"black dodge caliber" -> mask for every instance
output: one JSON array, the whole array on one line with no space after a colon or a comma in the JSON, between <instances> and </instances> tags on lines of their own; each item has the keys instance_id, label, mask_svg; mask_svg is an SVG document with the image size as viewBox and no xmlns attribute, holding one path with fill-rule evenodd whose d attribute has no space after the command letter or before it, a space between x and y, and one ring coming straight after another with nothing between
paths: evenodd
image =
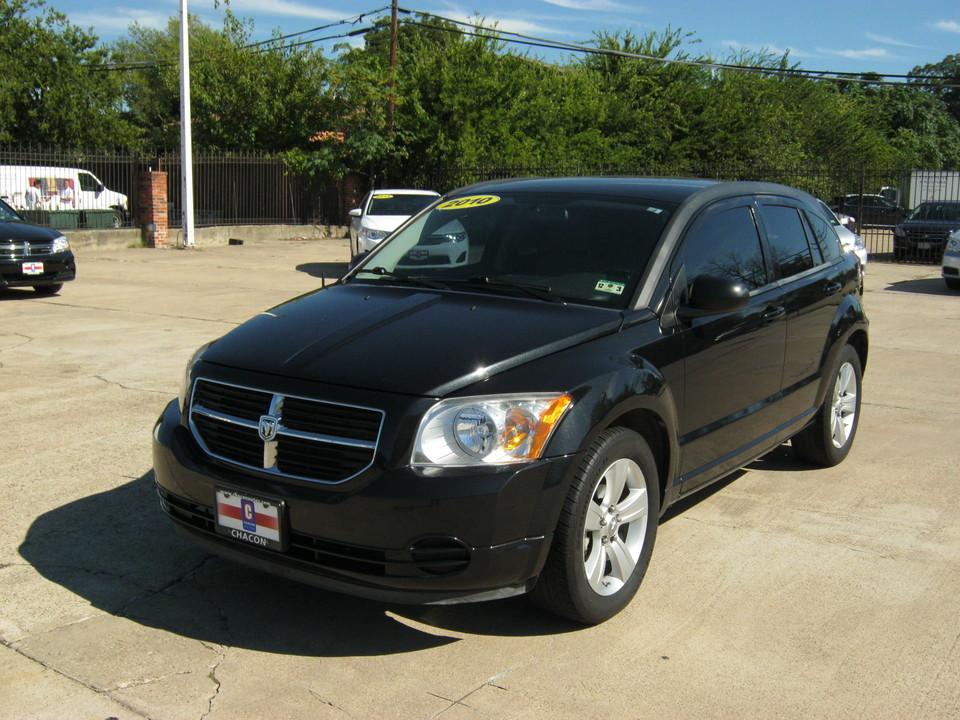
<instances>
[{"instance_id":1,"label":"black dodge caliber","mask_svg":"<svg viewBox=\"0 0 960 720\"><path fill-rule=\"evenodd\" d=\"M65 282L76 278L75 259L65 236L59 231L30 223L0 199L0 289L10 287L32 287L38 294L49 295L57 293Z\"/></svg>"},{"instance_id":2,"label":"black dodge caliber","mask_svg":"<svg viewBox=\"0 0 960 720\"><path fill-rule=\"evenodd\" d=\"M868 325L858 292L857 258L843 252L831 224L808 194L780 185L687 180L578 178L503 181L455 190L410 220L334 285L271 308L198 351L188 365L182 396L168 405L154 429L154 464L162 507L182 533L217 554L325 588L391 602L425 603L491 599L524 592L552 612L584 623L599 623L621 610L635 594L650 560L659 517L668 506L789 440L801 461L829 467L846 458L857 431Z\"/></svg>"}]
</instances>

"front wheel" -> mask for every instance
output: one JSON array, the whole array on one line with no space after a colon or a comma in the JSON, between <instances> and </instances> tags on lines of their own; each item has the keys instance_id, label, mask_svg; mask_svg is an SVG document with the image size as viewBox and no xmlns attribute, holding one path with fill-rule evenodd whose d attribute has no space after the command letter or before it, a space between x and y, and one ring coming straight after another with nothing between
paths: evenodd
<instances>
[{"instance_id":1,"label":"front wheel","mask_svg":"<svg viewBox=\"0 0 960 720\"><path fill-rule=\"evenodd\" d=\"M57 293L63 288L63 283L47 283L49 284L38 285L34 285L33 288L35 292L41 295L52 295Z\"/></svg>"},{"instance_id":2,"label":"front wheel","mask_svg":"<svg viewBox=\"0 0 960 720\"><path fill-rule=\"evenodd\" d=\"M546 564L531 594L533 600L544 609L577 622L595 624L607 620L625 607L635 594L648 566L657 531L660 492L656 464L649 446L641 436L627 428L611 428L602 433L587 452L579 468L564 505Z\"/></svg>"},{"instance_id":3,"label":"front wheel","mask_svg":"<svg viewBox=\"0 0 960 720\"><path fill-rule=\"evenodd\" d=\"M815 465L826 467L837 465L844 460L851 449L858 426L861 402L862 371L859 355L849 344L842 350L832 373L833 381L814 422L792 438L792 445L799 460Z\"/></svg>"}]
</instances>

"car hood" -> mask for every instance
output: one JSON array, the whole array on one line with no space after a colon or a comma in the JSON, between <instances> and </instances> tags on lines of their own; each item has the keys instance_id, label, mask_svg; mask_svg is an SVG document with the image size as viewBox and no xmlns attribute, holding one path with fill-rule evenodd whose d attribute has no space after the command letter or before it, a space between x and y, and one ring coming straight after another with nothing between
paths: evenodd
<instances>
[{"instance_id":1,"label":"car hood","mask_svg":"<svg viewBox=\"0 0 960 720\"><path fill-rule=\"evenodd\" d=\"M59 237L62 233L53 229L22 221L0 221L0 241L7 240L21 240L48 241L55 237Z\"/></svg>"},{"instance_id":2,"label":"car hood","mask_svg":"<svg viewBox=\"0 0 960 720\"><path fill-rule=\"evenodd\" d=\"M922 219L908 220L903 221L899 227L905 229L928 229L933 230L956 229L960 228L960 220L944 220Z\"/></svg>"},{"instance_id":3,"label":"car hood","mask_svg":"<svg viewBox=\"0 0 960 720\"><path fill-rule=\"evenodd\" d=\"M258 315L213 343L203 354L203 361L242 369L352 387L421 396L442 396L515 366L619 329L622 317L618 311L510 297L355 284L334 286L296 298Z\"/></svg>"},{"instance_id":4,"label":"car hood","mask_svg":"<svg viewBox=\"0 0 960 720\"><path fill-rule=\"evenodd\" d=\"M378 215L374 216L368 215L363 217L361 223L363 227L370 229L388 232L392 232L411 216L405 215Z\"/></svg>"}]
</instances>

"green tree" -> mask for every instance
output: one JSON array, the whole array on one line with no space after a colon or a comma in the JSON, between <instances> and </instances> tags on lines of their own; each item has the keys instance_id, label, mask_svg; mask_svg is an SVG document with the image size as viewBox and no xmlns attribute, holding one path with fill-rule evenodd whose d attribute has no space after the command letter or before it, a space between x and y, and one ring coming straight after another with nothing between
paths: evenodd
<instances>
[{"instance_id":1,"label":"green tree","mask_svg":"<svg viewBox=\"0 0 960 720\"><path fill-rule=\"evenodd\" d=\"M924 85L930 92L943 101L948 111L954 119L960 122L960 54L950 54L939 62L915 67L909 74L918 81L929 83ZM946 78L936 80L931 78Z\"/></svg>"},{"instance_id":2,"label":"green tree","mask_svg":"<svg viewBox=\"0 0 960 720\"><path fill-rule=\"evenodd\" d=\"M277 42L249 48L250 26L229 15L223 31L215 31L191 15L189 20L192 128L195 147L202 149L276 151L305 146L314 135L330 129L331 106L328 97L328 64L320 52ZM144 130L147 148L170 149L180 145L179 21L173 17L163 31L134 24L114 46L116 57L134 69L124 74L124 95L131 120Z\"/></svg>"},{"instance_id":3,"label":"green tree","mask_svg":"<svg viewBox=\"0 0 960 720\"><path fill-rule=\"evenodd\" d=\"M0 142L23 142L72 148L85 147L113 148L128 147L135 142L138 134L134 126L123 119L120 77L108 70L109 50L97 46L97 38L70 23L63 14L46 6L44 0L0 0Z\"/></svg>"}]
</instances>

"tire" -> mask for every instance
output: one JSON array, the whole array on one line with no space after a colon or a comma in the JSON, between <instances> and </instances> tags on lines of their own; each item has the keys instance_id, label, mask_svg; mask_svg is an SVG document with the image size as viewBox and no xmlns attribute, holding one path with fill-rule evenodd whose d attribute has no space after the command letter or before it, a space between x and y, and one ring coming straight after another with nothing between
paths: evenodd
<instances>
[{"instance_id":1,"label":"tire","mask_svg":"<svg viewBox=\"0 0 960 720\"><path fill-rule=\"evenodd\" d=\"M952 290L960 290L960 279L948 278L943 278L948 288Z\"/></svg>"},{"instance_id":2,"label":"tire","mask_svg":"<svg viewBox=\"0 0 960 720\"><path fill-rule=\"evenodd\" d=\"M121 211L117 210L119 211L115 211L112 220L112 228L117 229L122 228L124 223L124 217Z\"/></svg>"},{"instance_id":3,"label":"tire","mask_svg":"<svg viewBox=\"0 0 960 720\"><path fill-rule=\"evenodd\" d=\"M57 293L63 288L63 283L51 283L53 284L36 285L32 286L35 292L41 295L52 295Z\"/></svg>"},{"instance_id":4,"label":"tire","mask_svg":"<svg viewBox=\"0 0 960 720\"><path fill-rule=\"evenodd\" d=\"M845 459L853 444L859 422L861 402L862 372L859 356L850 345L845 345L831 373L831 385L815 420L792 439L792 446L797 457L803 462L823 467L835 466Z\"/></svg>"},{"instance_id":5,"label":"tire","mask_svg":"<svg viewBox=\"0 0 960 720\"><path fill-rule=\"evenodd\" d=\"M531 599L544 610L583 624L598 624L615 615L629 603L637 591L648 566L656 536L660 503L659 480L654 456L645 440L633 430L612 427L601 434L586 453L579 467L564 504L545 566L531 594Z\"/></svg>"}]
</instances>

